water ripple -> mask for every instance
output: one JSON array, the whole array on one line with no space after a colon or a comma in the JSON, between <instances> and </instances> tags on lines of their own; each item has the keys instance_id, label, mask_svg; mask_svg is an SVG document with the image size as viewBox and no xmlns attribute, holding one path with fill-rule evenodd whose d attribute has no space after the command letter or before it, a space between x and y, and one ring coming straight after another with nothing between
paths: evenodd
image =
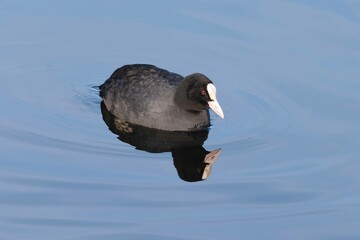
<instances>
[{"instance_id":1,"label":"water ripple","mask_svg":"<svg viewBox=\"0 0 360 240\"><path fill-rule=\"evenodd\" d=\"M86 220L82 219L62 219L32 217L33 218L9 218L5 220L10 223L29 226L45 228L88 228L129 228L135 225L130 223L125 222L107 221Z\"/></svg>"}]
</instances>

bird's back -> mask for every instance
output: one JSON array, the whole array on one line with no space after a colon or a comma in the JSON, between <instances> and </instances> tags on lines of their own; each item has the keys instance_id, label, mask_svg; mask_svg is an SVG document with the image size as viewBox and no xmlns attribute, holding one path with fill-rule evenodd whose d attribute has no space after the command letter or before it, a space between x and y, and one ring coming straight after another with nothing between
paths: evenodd
<instances>
[{"instance_id":1,"label":"bird's back","mask_svg":"<svg viewBox=\"0 0 360 240\"><path fill-rule=\"evenodd\" d=\"M104 84L100 86L100 94L108 110L121 120L128 121L135 123L142 123L148 119L161 116L172 107L174 95L177 87L183 79L183 77L179 75L156 67L152 65L140 64L136 64L132 65L126 65L116 70Z\"/></svg>"}]
</instances>

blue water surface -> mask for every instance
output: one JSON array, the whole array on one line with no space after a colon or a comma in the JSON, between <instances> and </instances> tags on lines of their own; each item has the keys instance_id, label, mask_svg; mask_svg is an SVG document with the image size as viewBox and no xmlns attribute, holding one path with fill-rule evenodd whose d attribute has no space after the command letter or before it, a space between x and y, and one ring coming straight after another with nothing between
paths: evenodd
<instances>
[{"instance_id":1,"label":"blue water surface","mask_svg":"<svg viewBox=\"0 0 360 240\"><path fill-rule=\"evenodd\" d=\"M290 239L353 240L360 237L360 2L351 0L308 1L290 0L219 1L215 0L151 1L78 0L46 1L3 0L0 4L0 153L0 240L41 239L91 240L96 239L171 239ZM191 183L180 180L169 152L155 154L137 150L132 146L120 141L109 130L102 118L97 86L103 83L117 67L130 63L149 63L183 75L199 72L206 74L217 85L218 97L225 114L224 121L212 113L213 126L203 147L208 150L222 149L207 180Z\"/></svg>"}]
</instances>

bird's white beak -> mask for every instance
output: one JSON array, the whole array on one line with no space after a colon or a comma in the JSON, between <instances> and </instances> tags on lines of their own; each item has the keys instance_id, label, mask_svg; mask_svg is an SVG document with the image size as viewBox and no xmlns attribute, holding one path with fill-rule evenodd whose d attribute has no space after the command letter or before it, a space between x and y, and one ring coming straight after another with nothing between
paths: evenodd
<instances>
[{"instance_id":1,"label":"bird's white beak","mask_svg":"<svg viewBox=\"0 0 360 240\"><path fill-rule=\"evenodd\" d=\"M210 83L207 86L207 90L210 97L211 101L208 102L209 107L218 115L222 118L224 118L224 114L222 109L220 105L217 100L216 95L216 89L214 85Z\"/></svg>"}]
</instances>

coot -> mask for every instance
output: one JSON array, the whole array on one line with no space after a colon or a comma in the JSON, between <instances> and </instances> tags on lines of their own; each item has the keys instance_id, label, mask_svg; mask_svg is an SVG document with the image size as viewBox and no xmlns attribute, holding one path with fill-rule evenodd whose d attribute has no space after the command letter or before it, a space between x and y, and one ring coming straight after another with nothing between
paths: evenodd
<instances>
[{"instance_id":1,"label":"coot","mask_svg":"<svg viewBox=\"0 0 360 240\"><path fill-rule=\"evenodd\" d=\"M142 64L131 64L117 69L100 87L100 96L102 97L107 109L121 121L152 128L170 131L197 131L210 127L209 111L209 107L222 118L224 118L223 112L216 98L216 89L212 82L204 75L199 73L195 73L185 77L185 78L178 74L170 72L152 65Z\"/></svg>"}]
</instances>

